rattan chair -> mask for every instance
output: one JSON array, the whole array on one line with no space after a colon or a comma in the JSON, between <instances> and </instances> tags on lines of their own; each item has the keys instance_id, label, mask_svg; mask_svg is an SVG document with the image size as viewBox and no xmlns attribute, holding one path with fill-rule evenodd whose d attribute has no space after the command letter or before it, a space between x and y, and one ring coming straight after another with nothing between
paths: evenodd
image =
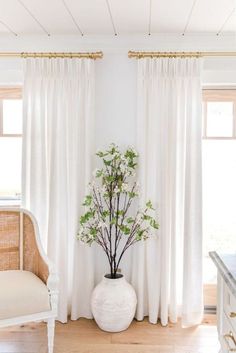
<instances>
[{"instance_id":1,"label":"rattan chair","mask_svg":"<svg viewBox=\"0 0 236 353\"><path fill-rule=\"evenodd\" d=\"M21 324L33 321L47 321L48 339L48 352L53 353L55 318L57 314L58 288L58 278L53 266L45 255L40 242L38 226L34 217L29 211L21 208L6 208L0 207L0 327L4 327L14 325Z\"/></svg>"}]
</instances>

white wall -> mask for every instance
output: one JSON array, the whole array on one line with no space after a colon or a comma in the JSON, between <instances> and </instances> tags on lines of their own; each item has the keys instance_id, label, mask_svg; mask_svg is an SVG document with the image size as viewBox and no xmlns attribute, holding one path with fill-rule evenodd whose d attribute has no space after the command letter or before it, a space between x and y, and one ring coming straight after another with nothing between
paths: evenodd
<instances>
[{"instance_id":1,"label":"white wall","mask_svg":"<svg viewBox=\"0 0 236 353\"><path fill-rule=\"evenodd\" d=\"M91 51L102 50L104 53L104 59L96 61L96 100L95 104L96 130L96 136L95 143L98 148L106 146L112 141L120 145L133 145L135 141L136 93L136 65L137 61L134 59L128 59L127 54L128 50L151 50L174 51L236 51L236 39L232 36L219 37L213 36L166 36L143 36L107 37L87 37L82 38L78 36L57 36L48 38L47 36L27 37L18 38L12 37L0 38L0 45L1 51L9 51L13 52L32 51ZM236 86L236 58L229 57L217 58L204 58L203 75L203 84L212 86L217 85ZM23 79L21 59L0 58L0 85L8 85L21 84Z\"/></svg>"},{"instance_id":2,"label":"white wall","mask_svg":"<svg viewBox=\"0 0 236 353\"><path fill-rule=\"evenodd\" d=\"M97 62L96 71L96 88L95 97L96 101L95 106L96 128L96 145L99 147L103 147L112 142L114 142L120 145L134 145L135 139L135 127L136 105L136 62L127 59L127 54L121 54L107 54L102 61Z\"/></svg>"}]
</instances>

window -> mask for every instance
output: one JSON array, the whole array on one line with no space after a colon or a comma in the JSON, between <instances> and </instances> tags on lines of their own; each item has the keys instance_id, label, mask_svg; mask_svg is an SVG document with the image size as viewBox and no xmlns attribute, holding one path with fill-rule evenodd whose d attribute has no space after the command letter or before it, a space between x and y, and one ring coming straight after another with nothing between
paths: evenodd
<instances>
[{"instance_id":1,"label":"window","mask_svg":"<svg viewBox=\"0 0 236 353\"><path fill-rule=\"evenodd\" d=\"M14 200L20 199L21 191L21 171L22 127L22 107L21 88L0 88L0 167L0 200Z\"/></svg>"},{"instance_id":2,"label":"window","mask_svg":"<svg viewBox=\"0 0 236 353\"><path fill-rule=\"evenodd\" d=\"M209 297L213 298L212 289L216 281L216 269L208 255L208 251L230 252L236 250L236 218L235 216L236 204L236 104L236 90L203 90L203 155L203 241L204 263L204 283L208 285L209 293Z\"/></svg>"},{"instance_id":3,"label":"window","mask_svg":"<svg viewBox=\"0 0 236 353\"><path fill-rule=\"evenodd\" d=\"M236 139L236 90L205 90L203 94L203 110L204 114L203 125L203 139Z\"/></svg>"}]
</instances>

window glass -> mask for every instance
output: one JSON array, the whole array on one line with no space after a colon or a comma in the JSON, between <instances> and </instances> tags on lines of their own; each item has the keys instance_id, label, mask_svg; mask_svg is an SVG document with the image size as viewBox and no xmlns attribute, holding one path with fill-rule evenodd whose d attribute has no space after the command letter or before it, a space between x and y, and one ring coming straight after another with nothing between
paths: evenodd
<instances>
[{"instance_id":1,"label":"window glass","mask_svg":"<svg viewBox=\"0 0 236 353\"><path fill-rule=\"evenodd\" d=\"M22 134L22 100L18 99L6 99L4 100L3 101L3 109L2 113L3 115L3 134Z\"/></svg>"},{"instance_id":2,"label":"window glass","mask_svg":"<svg viewBox=\"0 0 236 353\"><path fill-rule=\"evenodd\" d=\"M234 110L233 102L207 102L207 121L206 125L207 129L207 134L206 132L207 137L232 137L233 133L233 108Z\"/></svg>"},{"instance_id":3,"label":"window glass","mask_svg":"<svg viewBox=\"0 0 236 353\"><path fill-rule=\"evenodd\" d=\"M22 137L0 137L0 163L1 167L0 180L0 198L18 198L21 193L21 151Z\"/></svg>"},{"instance_id":4,"label":"window glass","mask_svg":"<svg viewBox=\"0 0 236 353\"><path fill-rule=\"evenodd\" d=\"M236 140L233 139L229 140L203 140L203 216L204 254L206 260L210 251L218 251L223 253L227 253L236 250L236 219L235 215L236 205ZM208 260L205 269L204 276L205 283L210 283L216 280L216 269L211 260Z\"/></svg>"},{"instance_id":5,"label":"window glass","mask_svg":"<svg viewBox=\"0 0 236 353\"><path fill-rule=\"evenodd\" d=\"M21 196L21 174L22 152L22 109L21 88L0 88L0 163L1 167L0 180L0 205L6 204L11 205L18 203Z\"/></svg>"},{"instance_id":6,"label":"window glass","mask_svg":"<svg viewBox=\"0 0 236 353\"><path fill-rule=\"evenodd\" d=\"M203 201L203 239L204 283L208 285L213 285L216 281L217 270L209 256L209 251L229 252L235 251L236 221L235 213L236 205L236 133L235 129L236 123L236 90L205 90L203 93L203 115L204 113L203 126L202 161Z\"/></svg>"}]
</instances>

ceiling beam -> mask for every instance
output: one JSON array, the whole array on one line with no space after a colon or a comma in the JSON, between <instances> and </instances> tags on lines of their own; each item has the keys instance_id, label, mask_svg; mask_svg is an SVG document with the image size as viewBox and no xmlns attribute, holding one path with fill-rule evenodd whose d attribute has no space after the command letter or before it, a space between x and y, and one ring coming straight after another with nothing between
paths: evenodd
<instances>
[{"instance_id":1,"label":"ceiling beam","mask_svg":"<svg viewBox=\"0 0 236 353\"><path fill-rule=\"evenodd\" d=\"M150 37L151 33L151 25L152 15L151 17L152 11L152 0L150 0L149 3L149 17L148 30L148 34Z\"/></svg>"},{"instance_id":2,"label":"ceiling beam","mask_svg":"<svg viewBox=\"0 0 236 353\"><path fill-rule=\"evenodd\" d=\"M25 10L34 20L47 36L50 36L50 34L47 30L35 16L23 2L22 0L18 0L18 2Z\"/></svg>"},{"instance_id":3,"label":"ceiling beam","mask_svg":"<svg viewBox=\"0 0 236 353\"><path fill-rule=\"evenodd\" d=\"M182 33L183 37L184 36L188 28L189 24L190 23L193 12L194 9L198 0L194 0L188 16L186 24Z\"/></svg>"},{"instance_id":4,"label":"ceiling beam","mask_svg":"<svg viewBox=\"0 0 236 353\"><path fill-rule=\"evenodd\" d=\"M18 36L18 34L10 28L7 24L0 20L0 24L6 28L9 32L15 36Z\"/></svg>"},{"instance_id":5,"label":"ceiling beam","mask_svg":"<svg viewBox=\"0 0 236 353\"><path fill-rule=\"evenodd\" d=\"M114 21L112 14L111 9L109 2L109 0L106 0L107 7L110 18L112 24L114 35L116 36L118 35Z\"/></svg>"},{"instance_id":6,"label":"ceiling beam","mask_svg":"<svg viewBox=\"0 0 236 353\"><path fill-rule=\"evenodd\" d=\"M63 3L65 8L69 15L72 21L81 35L82 37L84 34L84 33L79 25L77 21L73 15L65 0L62 0Z\"/></svg>"},{"instance_id":7,"label":"ceiling beam","mask_svg":"<svg viewBox=\"0 0 236 353\"><path fill-rule=\"evenodd\" d=\"M216 34L218 36L221 34L225 26L228 22L230 18L231 18L235 11L235 8L232 9L232 10L228 15L222 25L219 30Z\"/></svg>"}]
</instances>

